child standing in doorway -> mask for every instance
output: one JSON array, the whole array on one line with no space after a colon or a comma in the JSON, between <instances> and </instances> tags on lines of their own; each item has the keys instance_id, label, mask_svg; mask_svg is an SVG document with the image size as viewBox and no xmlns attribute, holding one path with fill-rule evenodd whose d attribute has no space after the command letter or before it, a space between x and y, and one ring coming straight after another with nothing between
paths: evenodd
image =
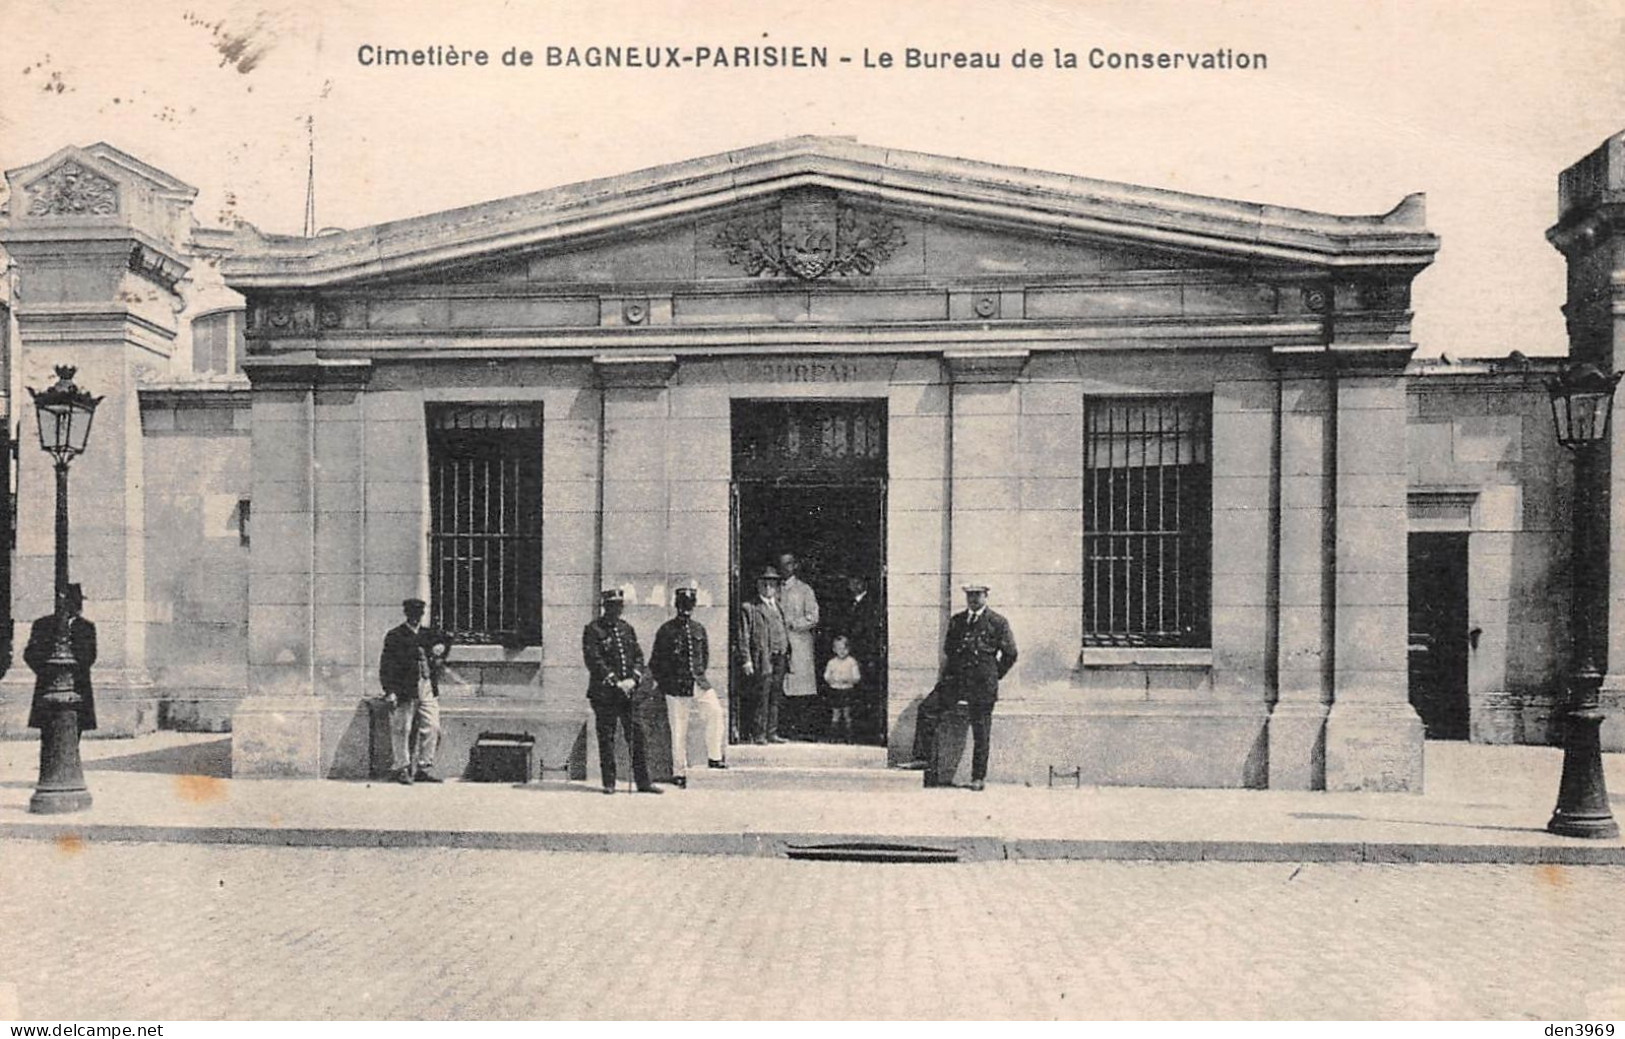
<instances>
[{"instance_id":1,"label":"child standing in doorway","mask_svg":"<svg viewBox=\"0 0 1625 1039\"><path fill-rule=\"evenodd\" d=\"M826 664L823 677L828 692L831 711L829 734L831 739L840 738L849 742L852 735L852 704L853 692L860 684L862 677L858 661L850 655L850 645L846 636L840 635L833 640L832 649L833 654Z\"/></svg>"}]
</instances>

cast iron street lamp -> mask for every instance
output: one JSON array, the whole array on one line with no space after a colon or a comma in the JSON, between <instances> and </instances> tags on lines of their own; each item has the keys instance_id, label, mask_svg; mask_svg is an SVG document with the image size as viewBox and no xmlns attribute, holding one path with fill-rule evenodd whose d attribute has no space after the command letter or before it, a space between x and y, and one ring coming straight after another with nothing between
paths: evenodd
<instances>
[{"instance_id":1,"label":"cast iron street lamp","mask_svg":"<svg viewBox=\"0 0 1625 1039\"><path fill-rule=\"evenodd\" d=\"M1589 838L1615 838L1620 832L1611 814L1604 776L1599 731L1603 717L1599 707L1599 690L1603 677L1598 658L1597 618L1608 608L1599 594L1608 571L1598 530L1596 503L1587 492L1597 484L1599 458L1607 439L1614 394L1622 374L1606 374L1592 364L1576 364L1548 385L1559 444L1576 452L1573 500L1574 538L1572 555L1574 668L1565 723L1564 759L1558 802L1547 828L1553 834Z\"/></svg>"},{"instance_id":2,"label":"cast iron street lamp","mask_svg":"<svg viewBox=\"0 0 1625 1039\"><path fill-rule=\"evenodd\" d=\"M71 641L71 614L67 606L68 574L68 466L73 458L84 452L95 410L102 398L94 398L73 383L76 367L56 366L57 382L43 391L30 390L37 411L40 445L55 461L56 489L55 540L55 637L52 652L45 665L39 778L29 805L32 813L63 813L88 808L92 799L84 780L79 747L79 713L82 703L75 684L77 668Z\"/></svg>"}]
</instances>

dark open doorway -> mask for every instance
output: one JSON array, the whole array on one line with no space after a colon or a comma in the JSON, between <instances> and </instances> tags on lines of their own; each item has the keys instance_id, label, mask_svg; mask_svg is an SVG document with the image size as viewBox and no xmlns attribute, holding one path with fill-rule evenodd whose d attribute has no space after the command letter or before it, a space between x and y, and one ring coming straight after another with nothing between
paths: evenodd
<instances>
[{"instance_id":1,"label":"dark open doorway","mask_svg":"<svg viewBox=\"0 0 1625 1039\"><path fill-rule=\"evenodd\" d=\"M1428 739L1468 740L1470 728L1468 689L1469 632L1467 550L1468 533L1412 533L1409 538L1409 698L1423 722Z\"/></svg>"},{"instance_id":2,"label":"dark open doorway","mask_svg":"<svg viewBox=\"0 0 1625 1039\"><path fill-rule=\"evenodd\" d=\"M886 735L885 527L886 404L885 400L737 401L733 402L732 601L739 604L754 596L756 576L786 551L799 559L801 577L816 595L820 621L813 638L813 676L820 693L810 697L787 697L779 733L787 738L884 745ZM847 635L863 675L859 687L849 694L832 696L822 679L837 635ZM735 740L750 727L748 696L730 696L730 730ZM745 689L736 654L731 655L733 689ZM850 706L850 725L836 724L835 705ZM852 578L859 578L867 594L861 603L854 603Z\"/></svg>"}]
</instances>

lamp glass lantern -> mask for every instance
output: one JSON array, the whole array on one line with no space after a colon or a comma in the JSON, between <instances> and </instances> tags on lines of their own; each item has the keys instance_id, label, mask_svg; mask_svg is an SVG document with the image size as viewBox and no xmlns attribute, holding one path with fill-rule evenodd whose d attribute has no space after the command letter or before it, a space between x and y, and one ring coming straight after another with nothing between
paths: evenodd
<instances>
[{"instance_id":1,"label":"lamp glass lantern","mask_svg":"<svg viewBox=\"0 0 1625 1039\"><path fill-rule=\"evenodd\" d=\"M1587 362L1570 366L1560 379L1549 382L1548 386L1557 438L1561 445L1570 449L1577 449L1605 441L1608 435L1614 395L1622 373L1606 374L1596 366Z\"/></svg>"},{"instance_id":2,"label":"lamp glass lantern","mask_svg":"<svg viewBox=\"0 0 1625 1039\"><path fill-rule=\"evenodd\" d=\"M54 368L59 381L42 391L30 389L36 409L40 447L62 465L83 453L87 444L95 412L102 398L93 396L73 383L76 367L63 365Z\"/></svg>"}]
</instances>

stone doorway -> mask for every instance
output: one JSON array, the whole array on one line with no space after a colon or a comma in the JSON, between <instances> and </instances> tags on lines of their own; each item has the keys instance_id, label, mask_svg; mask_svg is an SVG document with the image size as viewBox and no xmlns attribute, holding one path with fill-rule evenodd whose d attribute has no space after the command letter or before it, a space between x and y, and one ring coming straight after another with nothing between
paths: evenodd
<instances>
[{"instance_id":1,"label":"stone doorway","mask_svg":"<svg viewBox=\"0 0 1625 1039\"><path fill-rule=\"evenodd\" d=\"M1468 533L1414 533L1409 536L1409 699L1421 718L1428 739L1465 740L1470 737L1468 685L1469 632L1467 548Z\"/></svg>"},{"instance_id":2,"label":"stone doorway","mask_svg":"<svg viewBox=\"0 0 1625 1039\"><path fill-rule=\"evenodd\" d=\"M733 407L734 459L732 492L731 601L737 605L754 596L756 576L786 551L798 557L800 577L812 588L819 606L819 624L812 638L812 696L786 696L780 735L801 742L832 742L884 746L886 739L886 610L885 606L886 400L735 401ZM857 690L843 698L850 707L851 725L834 725L832 702L822 680L836 635L847 635L865 677ZM730 697L730 734L735 743L750 732L751 706L739 695ZM732 689L747 688L735 653L730 653ZM862 604L854 604L854 577L866 592ZM737 610L730 628L737 635Z\"/></svg>"}]
</instances>

